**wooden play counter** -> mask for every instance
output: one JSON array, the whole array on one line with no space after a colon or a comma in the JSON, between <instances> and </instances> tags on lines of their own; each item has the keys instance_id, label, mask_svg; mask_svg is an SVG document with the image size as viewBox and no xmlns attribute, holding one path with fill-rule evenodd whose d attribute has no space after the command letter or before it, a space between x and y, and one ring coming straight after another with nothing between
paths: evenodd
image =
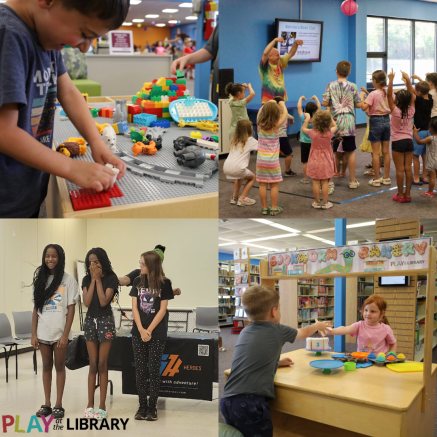
<instances>
[{"instance_id":1,"label":"wooden play counter","mask_svg":"<svg viewBox=\"0 0 437 437\"><path fill-rule=\"evenodd\" d=\"M323 374L322 370L311 367L309 363L313 360L330 358L331 352L324 352L321 357L315 357L314 353L301 349L280 356L291 358L295 364L291 367L279 368L275 378L275 390L276 398L270 404L274 429L274 437L356 437L363 436L386 437L431 437L434 433L436 374L437 365L432 364L432 375L426 388L425 412L421 412L422 404L423 374L419 372L405 373L397 373L386 368L374 366L353 371L346 371L342 368L332 370L332 374ZM229 376L230 370L226 370L225 375Z\"/></svg>"}]
</instances>

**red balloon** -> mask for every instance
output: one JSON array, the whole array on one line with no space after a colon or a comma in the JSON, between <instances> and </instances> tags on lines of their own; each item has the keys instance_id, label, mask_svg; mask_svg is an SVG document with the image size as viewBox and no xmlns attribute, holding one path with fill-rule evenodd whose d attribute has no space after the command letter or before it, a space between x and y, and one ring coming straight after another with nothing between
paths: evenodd
<instances>
[{"instance_id":1,"label":"red balloon","mask_svg":"<svg viewBox=\"0 0 437 437\"><path fill-rule=\"evenodd\" d=\"M356 14L358 9L358 6L354 0L345 0L341 5L341 9L344 14L350 16Z\"/></svg>"}]
</instances>

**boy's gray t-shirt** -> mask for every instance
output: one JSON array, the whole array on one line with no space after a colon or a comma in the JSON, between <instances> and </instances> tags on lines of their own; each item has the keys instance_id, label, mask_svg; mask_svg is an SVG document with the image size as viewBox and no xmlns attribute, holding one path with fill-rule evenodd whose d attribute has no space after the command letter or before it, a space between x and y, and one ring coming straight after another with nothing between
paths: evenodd
<instances>
[{"instance_id":1,"label":"boy's gray t-shirt","mask_svg":"<svg viewBox=\"0 0 437 437\"><path fill-rule=\"evenodd\" d=\"M37 34L8 6L0 3L0 107L6 104L14 103L18 104L19 112L17 125L48 148L52 147L53 130L57 93L57 78L66 72L62 59L61 53L56 51L45 51L40 45ZM49 178L49 174L28 166L0 152L0 217L5 218L17 217L22 218L29 217L36 212L46 196ZM14 144L13 147L20 147L20 144Z\"/></svg>"},{"instance_id":2,"label":"boy's gray t-shirt","mask_svg":"<svg viewBox=\"0 0 437 437\"><path fill-rule=\"evenodd\" d=\"M270 400L275 398L274 389L274 378L278 367L281 350L285 342L294 342L298 332L297 329L271 322L254 322L244 328L241 332L236 346L230 375L224 389L223 397L229 397L244 394L251 394L265 397Z\"/></svg>"}]
</instances>

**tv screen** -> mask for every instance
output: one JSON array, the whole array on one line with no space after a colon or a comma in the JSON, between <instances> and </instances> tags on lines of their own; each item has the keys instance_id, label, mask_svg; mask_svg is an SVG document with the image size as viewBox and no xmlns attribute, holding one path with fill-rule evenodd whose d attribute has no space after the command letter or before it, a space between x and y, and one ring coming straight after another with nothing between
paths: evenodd
<instances>
[{"instance_id":1,"label":"tv screen","mask_svg":"<svg viewBox=\"0 0 437 437\"><path fill-rule=\"evenodd\" d=\"M283 43L278 42L276 47L278 50L281 57L290 51L296 39L303 41L303 45L299 46L297 51L293 58L291 58L289 62L320 62L321 60L323 28L323 22L319 21L290 20L289 19L275 19L276 27L276 35L284 39Z\"/></svg>"},{"instance_id":2,"label":"tv screen","mask_svg":"<svg viewBox=\"0 0 437 437\"><path fill-rule=\"evenodd\" d=\"M410 277L408 276L382 276L384 277L379 277L379 286L394 286L392 287L401 286L409 286L410 284Z\"/></svg>"}]
</instances>

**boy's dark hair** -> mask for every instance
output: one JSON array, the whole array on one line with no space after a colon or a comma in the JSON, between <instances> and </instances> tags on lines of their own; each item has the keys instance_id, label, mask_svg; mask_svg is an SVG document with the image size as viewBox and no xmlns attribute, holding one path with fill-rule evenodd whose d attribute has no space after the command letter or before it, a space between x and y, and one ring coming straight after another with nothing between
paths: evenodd
<instances>
[{"instance_id":1,"label":"boy's dark hair","mask_svg":"<svg viewBox=\"0 0 437 437\"><path fill-rule=\"evenodd\" d=\"M240 92L244 91L245 89L242 84L236 83L228 83L225 88L225 92L227 95L231 95L234 97Z\"/></svg>"},{"instance_id":2,"label":"boy's dark hair","mask_svg":"<svg viewBox=\"0 0 437 437\"><path fill-rule=\"evenodd\" d=\"M429 83L425 81L421 81L414 85L417 92L419 92L424 96L429 94L430 88Z\"/></svg>"},{"instance_id":3,"label":"boy's dark hair","mask_svg":"<svg viewBox=\"0 0 437 437\"><path fill-rule=\"evenodd\" d=\"M409 117L408 116L408 112L411 101L411 94L408 90L404 89L400 89L395 95L395 103L397 107L401 110L402 115L401 119Z\"/></svg>"},{"instance_id":4,"label":"boy's dark hair","mask_svg":"<svg viewBox=\"0 0 437 437\"><path fill-rule=\"evenodd\" d=\"M266 286L258 285L249 287L242 295L242 304L245 311L251 321L257 321L265 319L272 308L279 308L279 292Z\"/></svg>"},{"instance_id":5,"label":"boy's dark hair","mask_svg":"<svg viewBox=\"0 0 437 437\"><path fill-rule=\"evenodd\" d=\"M314 114L318 109L317 104L314 102L308 102L305 107L304 112L310 114L311 118L312 118Z\"/></svg>"},{"instance_id":6,"label":"boy's dark hair","mask_svg":"<svg viewBox=\"0 0 437 437\"><path fill-rule=\"evenodd\" d=\"M338 75L342 77L348 77L351 71L351 63L348 61L341 61L337 64L336 68Z\"/></svg>"},{"instance_id":7,"label":"boy's dark hair","mask_svg":"<svg viewBox=\"0 0 437 437\"><path fill-rule=\"evenodd\" d=\"M278 96L274 97L273 100L275 100L278 104L282 101L285 101L282 97Z\"/></svg>"},{"instance_id":8,"label":"boy's dark hair","mask_svg":"<svg viewBox=\"0 0 437 437\"><path fill-rule=\"evenodd\" d=\"M435 117L431 119L429 125L429 131L434 135L436 135L437 133L437 117Z\"/></svg>"},{"instance_id":9,"label":"boy's dark hair","mask_svg":"<svg viewBox=\"0 0 437 437\"><path fill-rule=\"evenodd\" d=\"M130 4L130 0L61 0L63 7L68 10L77 10L82 14L88 16L94 16L108 24L111 30L119 28L125 20L129 10Z\"/></svg>"},{"instance_id":10,"label":"boy's dark hair","mask_svg":"<svg viewBox=\"0 0 437 437\"><path fill-rule=\"evenodd\" d=\"M437 89L437 73L430 73L426 75L426 79L428 82L432 82Z\"/></svg>"}]
</instances>

